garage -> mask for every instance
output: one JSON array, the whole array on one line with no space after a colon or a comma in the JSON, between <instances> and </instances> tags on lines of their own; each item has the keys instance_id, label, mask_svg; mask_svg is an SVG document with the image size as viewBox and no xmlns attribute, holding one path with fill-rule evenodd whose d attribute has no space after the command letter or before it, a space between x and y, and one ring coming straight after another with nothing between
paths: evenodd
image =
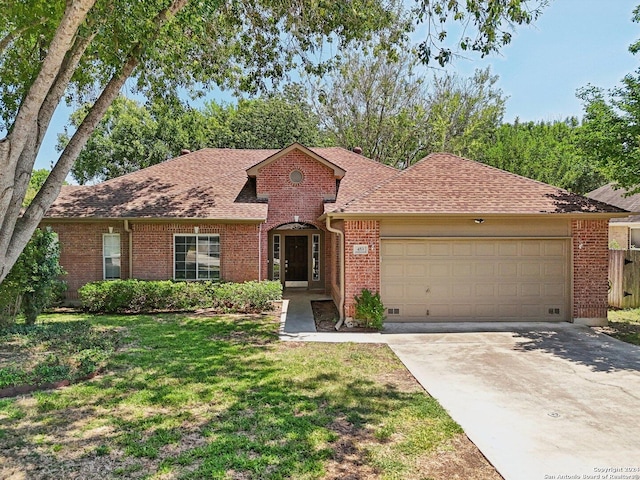
<instances>
[{"instance_id":1,"label":"garage","mask_svg":"<svg viewBox=\"0 0 640 480\"><path fill-rule=\"evenodd\" d=\"M390 321L432 322L455 321L567 321L570 317L570 242L565 238L474 238L388 239L381 239L381 295Z\"/></svg>"}]
</instances>

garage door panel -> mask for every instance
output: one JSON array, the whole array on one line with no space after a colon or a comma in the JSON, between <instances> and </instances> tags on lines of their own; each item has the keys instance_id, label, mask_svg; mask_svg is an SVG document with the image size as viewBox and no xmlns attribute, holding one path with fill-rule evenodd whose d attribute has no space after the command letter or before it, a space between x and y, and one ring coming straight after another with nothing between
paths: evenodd
<instances>
[{"instance_id":1,"label":"garage door panel","mask_svg":"<svg viewBox=\"0 0 640 480\"><path fill-rule=\"evenodd\" d=\"M490 298L494 297L495 293L495 286L492 284L479 284L475 285L475 295L478 296L490 297Z\"/></svg>"},{"instance_id":2,"label":"garage door panel","mask_svg":"<svg viewBox=\"0 0 640 480\"><path fill-rule=\"evenodd\" d=\"M483 277L492 277L497 274L497 266L495 263L491 263L484 261L483 262L475 263L474 266L474 272L476 276Z\"/></svg>"},{"instance_id":3,"label":"garage door panel","mask_svg":"<svg viewBox=\"0 0 640 480\"><path fill-rule=\"evenodd\" d=\"M429 248L427 244L414 242L412 243L407 243L405 248L405 252L406 256L424 256L429 254Z\"/></svg>"},{"instance_id":4,"label":"garage door panel","mask_svg":"<svg viewBox=\"0 0 640 480\"><path fill-rule=\"evenodd\" d=\"M518 256L519 244L512 242L510 243L504 243L498 244L498 255L503 257L508 256Z\"/></svg>"},{"instance_id":5,"label":"garage door panel","mask_svg":"<svg viewBox=\"0 0 640 480\"><path fill-rule=\"evenodd\" d=\"M447 278L451 276L452 266L450 263L444 263L438 262L429 265L428 268L429 275L433 278L437 278L442 277Z\"/></svg>"},{"instance_id":6,"label":"garage door panel","mask_svg":"<svg viewBox=\"0 0 640 480\"><path fill-rule=\"evenodd\" d=\"M403 257L405 248L404 249L404 244L398 243L394 243L382 242L382 255L386 257L390 257L394 256Z\"/></svg>"},{"instance_id":7,"label":"garage door panel","mask_svg":"<svg viewBox=\"0 0 640 480\"><path fill-rule=\"evenodd\" d=\"M452 245L447 242L433 242L429 247L429 255L437 257L438 256L452 256Z\"/></svg>"},{"instance_id":8,"label":"garage door panel","mask_svg":"<svg viewBox=\"0 0 640 480\"><path fill-rule=\"evenodd\" d=\"M413 263L406 266L406 275L412 277L417 276L423 278L427 273L427 265L423 263Z\"/></svg>"},{"instance_id":9,"label":"garage door panel","mask_svg":"<svg viewBox=\"0 0 640 480\"><path fill-rule=\"evenodd\" d=\"M569 309L569 243L565 240L519 240L515 239L501 240L382 240L382 299L384 304L399 309L391 318L412 321L519 320L567 320Z\"/></svg>"}]
</instances>

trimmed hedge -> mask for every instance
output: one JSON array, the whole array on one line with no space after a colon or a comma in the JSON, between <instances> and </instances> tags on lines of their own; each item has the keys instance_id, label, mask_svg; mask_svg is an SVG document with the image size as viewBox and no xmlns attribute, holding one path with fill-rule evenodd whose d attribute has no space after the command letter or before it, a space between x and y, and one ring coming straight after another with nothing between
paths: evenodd
<instances>
[{"instance_id":1,"label":"trimmed hedge","mask_svg":"<svg viewBox=\"0 0 640 480\"><path fill-rule=\"evenodd\" d=\"M139 313L157 311L192 311L197 309L208 308L228 313L255 313L272 309L272 301L282 299L282 287L280 282L271 281L236 283L193 282L155 281L142 281L133 279L92 282L81 287L78 292L84 309L93 313Z\"/></svg>"}]
</instances>

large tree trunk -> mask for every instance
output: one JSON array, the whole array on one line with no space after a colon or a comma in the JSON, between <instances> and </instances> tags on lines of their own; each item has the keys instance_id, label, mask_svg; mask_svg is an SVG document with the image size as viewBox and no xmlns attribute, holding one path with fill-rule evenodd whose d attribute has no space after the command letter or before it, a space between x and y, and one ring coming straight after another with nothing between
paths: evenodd
<instances>
[{"instance_id":1,"label":"large tree trunk","mask_svg":"<svg viewBox=\"0 0 640 480\"><path fill-rule=\"evenodd\" d=\"M67 2L67 8L44 60L39 74L19 110L9 135L0 142L0 283L4 280L50 206L58 195L62 185L77 157L106 111L138 64L145 46L142 42L134 46L123 66L109 81L62 153L41 189L27 209L20 215L21 206L24 199L37 153L56 107L60 101L83 54L93 37L77 38L78 30L96 0L75 0ZM187 4L189 0L174 0L169 7L159 12L153 20L157 31Z\"/></svg>"}]
</instances>

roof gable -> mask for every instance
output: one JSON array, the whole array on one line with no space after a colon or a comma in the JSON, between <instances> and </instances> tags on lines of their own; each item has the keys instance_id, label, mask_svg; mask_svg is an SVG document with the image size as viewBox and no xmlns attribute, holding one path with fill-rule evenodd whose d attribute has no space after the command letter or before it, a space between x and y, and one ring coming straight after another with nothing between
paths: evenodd
<instances>
[{"instance_id":1,"label":"roof gable","mask_svg":"<svg viewBox=\"0 0 640 480\"><path fill-rule=\"evenodd\" d=\"M334 163L328 160L321 155L310 149L296 142L266 158L258 163L247 169L247 174L251 177L256 177L261 169L281 158L294 150L299 150L320 163L333 170L335 177L341 179L345 176L346 172L345 170Z\"/></svg>"},{"instance_id":2,"label":"roof gable","mask_svg":"<svg viewBox=\"0 0 640 480\"><path fill-rule=\"evenodd\" d=\"M620 213L624 210L533 180L477 162L446 153L436 153L428 156L411 167L380 183L373 189L333 210L335 212L357 214L518 214L579 213Z\"/></svg>"}]
</instances>

